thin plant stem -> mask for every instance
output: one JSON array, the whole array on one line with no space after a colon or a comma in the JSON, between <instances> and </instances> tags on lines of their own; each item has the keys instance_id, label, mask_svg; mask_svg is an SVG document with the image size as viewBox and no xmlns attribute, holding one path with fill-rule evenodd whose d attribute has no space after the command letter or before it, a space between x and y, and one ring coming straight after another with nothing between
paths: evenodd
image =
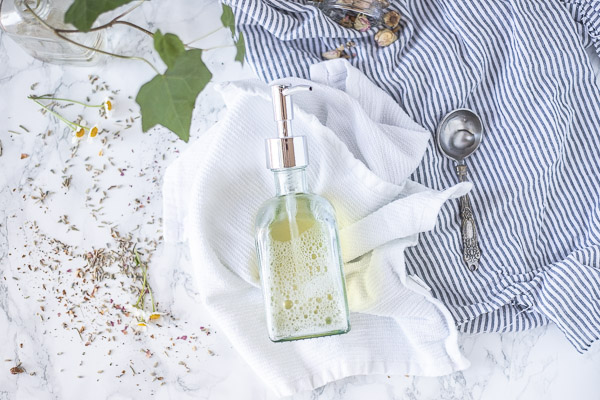
<instances>
[{"instance_id":1,"label":"thin plant stem","mask_svg":"<svg viewBox=\"0 0 600 400\"><path fill-rule=\"evenodd\" d=\"M140 294L137 301L135 305L135 307L143 309L144 303L143 301L144 297L146 291L147 277L146 271L139 257L139 253L135 249L135 259L136 265L142 267L143 277L142 289L140 290ZM141 301L141 306L140 304Z\"/></svg>"},{"instance_id":2,"label":"thin plant stem","mask_svg":"<svg viewBox=\"0 0 600 400\"><path fill-rule=\"evenodd\" d=\"M142 263L138 252L134 248L136 266L138 266L142 268L143 281L142 286L138 300L135 305L135 307L144 310L144 298L147 291L150 296L152 309L152 313L156 313L156 308L152 291L148 281L148 277L147 266L146 264Z\"/></svg>"},{"instance_id":3,"label":"thin plant stem","mask_svg":"<svg viewBox=\"0 0 600 400\"><path fill-rule=\"evenodd\" d=\"M149 31L141 27L130 22L120 21L120 19L127 15L136 9L148 0L141 0L135 5L119 15L107 23L106 24L91 28L89 32L97 31L108 28L116 24L120 23L124 23L135 28L140 30L152 36L152 32ZM79 33L80 31L76 29L55 29L60 33Z\"/></svg>"},{"instance_id":4,"label":"thin plant stem","mask_svg":"<svg viewBox=\"0 0 600 400\"><path fill-rule=\"evenodd\" d=\"M153 295L152 291L149 285L148 285L147 289L150 296L152 308L152 311L153 313L157 311L156 310Z\"/></svg>"},{"instance_id":5,"label":"thin plant stem","mask_svg":"<svg viewBox=\"0 0 600 400\"><path fill-rule=\"evenodd\" d=\"M154 35L152 32L140 26L135 24L128 21L123 21L117 20L119 21L115 21L114 24L121 24L129 26L138 30L150 36L151 37L155 36Z\"/></svg>"},{"instance_id":6,"label":"thin plant stem","mask_svg":"<svg viewBox=\"0 0 600 400\"><path fill-rule=\"evenodd\" d=\"M72 103L81 105L86 107L95 108L99 108L104 106L104 104L96 105L87 104L85 103L70 99L60 98L49 97L39 96L41 97L35 96L28 96L33 100L44 100L63 101L70 102Z\"/></svg>"},{"instance_id":7,"label":"thin plant stem","mask_svg":"<svg viewBox=\"0 0 600 400\"><path fill-rule=\"evenodd\" d=\"M49 29L53 31L57 36L70 43L83 48L103 54L123 59L127 59L143 61L148 65L159 75L161 74L155 66L149 61L142 57L129 56L108 52L100 49L96 49L82 44L75 41L63 35L55 28L50 25L35 13L31 7L25 1L24 4L25 6L39 22Z\"/></svg>"},{"instance_id":8,"label":"thin plant stem","mask_svg":"<svg viewBox=\"0 0 600 400\"><path fill-rule=\"evenodd\" d=\"M29 98L41 107L68 125L71 129L75 130L74 127L78 127L83 129L86 130L90 130L90 128L81 125L72 121L70 121L65 118L61 115L54 111L52 109L38 101L36 98L30 97Z\"/></svg>"},{"instance_id":9,"label":"thin plant stem","mask_svg":"<svg viewBox=\"0 0 600 400\"><path fill-rule=\"evenodd\" d=\"M225 28L224 26L221 26L200 37L193 40L187 43L187 45L189 45L195 42L202 40L211 35Z\"/></svg>"}]
</instances>

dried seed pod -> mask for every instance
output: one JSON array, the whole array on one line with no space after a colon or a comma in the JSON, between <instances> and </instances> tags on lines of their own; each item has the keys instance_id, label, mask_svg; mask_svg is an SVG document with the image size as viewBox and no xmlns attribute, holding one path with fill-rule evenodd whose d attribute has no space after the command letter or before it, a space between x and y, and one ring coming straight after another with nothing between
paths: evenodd
<instances>
[{"instance_id":1,"label":"dried seed pod","mask_svg":"<svg viewBox=\"0 0 600 400\"><path fill-rule=\"evenodd\" d=\"M391 29L393 29L397 27L399 23L400 19L400 15L398 12L394 11L388 11L383 17L383 21L386 26Z\"/></svg>"},{"instance_id":2,"label":"dried seed pod","mask_svg":"<svg viewBox=\"0 0 600 400\"><path fill-rule=\"evenodd\" d=\"M354 22L354 28L360 32L364 32L370 29L371 25L367 17L363 14L359 14L356 18Z\"/></svg>"},{"instance_id":3,"label":"dried seed pod","mask_svg":"<svg viewBox=\"0 0 600 400\"><path fill-rule=\"evenodd\" d=\"M394 32L389 29L383 29L379 31L378 31L374 38L378 45L382 47L388 46L389 45L396 41L398 37L397 36Z\"/></svg>"}]
</instances>

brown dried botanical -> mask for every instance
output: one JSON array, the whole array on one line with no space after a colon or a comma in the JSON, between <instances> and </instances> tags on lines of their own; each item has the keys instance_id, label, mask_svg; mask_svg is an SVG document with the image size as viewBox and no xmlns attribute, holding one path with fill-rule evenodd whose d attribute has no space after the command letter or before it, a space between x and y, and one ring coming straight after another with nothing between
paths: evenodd
<instances>
[{"instance_id":1,"label":"brown dried botanical","mask_svg":"<svg viewBox=\"0 0 600 400\"><path fill-rule=\"evenodd\" d=\"M349 15L345 15L344 18L339 21L339 24L344 27L347 28L351 28L353 27L355 18Z\"/></svg>"},{"instance_id":2,"label":"brown dried botanical","mask_svg":"<svg viewBox=\"0 0 600 400\"><path fill-rule=\"evenodd\" d=\"M362 14L359 14L356 18L354 22L354 28L360 32L364 32L370 29L371 25L366 15Z\"/></svg>"},{"instance_id":3,"label":"brown dried botanical","mask_svg":"<svg viewBox=\"0 0 600 400\"><path fill-rule=\"evenodd\" d=\"M355 46L355 42L351 41L337 47L336 49L332 50L322 53L322 57L327 60L335 59L340 58L350 58L350 56L343 51L347 48L350 48Z\"/></svg>"},{"instance_id":4,"label":"brown dried botanical","mask_svg":"<svg viewBox=\"0 0 600 400\"><path fill-rule=\"evenodd\" d=\"M10 368L10 373L14 375L20 374L25 372L25 370L22 366L21 368L21 364L18 365L14 367Z\"/></svg>"},{"instance_id":5,"label":"brown dried botanical","mask_svg":"<svg viewBox=\"0 0 600 400\"><path fill-rule=\"evenodd\" d=\"M397 27L399 23L400 19L400 15L398 12L394 11L388 11L383 17L383 21L386 26L391 29L393 29Z\"/></svg>"},{"instance_id":6,"label":"brown dried botanical","mask_svg":"<svg viewBox=\"0 0 600 400\"><path fill-rule=\"evenodd\" d=\"M397 36L392 30L388 29L383 29L376 33L375 38L374 38L377 44L382 47L388 46L394 42L399 38Z\"/></svg>"},{"instance_id":7,"label":"brown dried botanical","mask_svg":"<svg viewBox=\"0 0 600 400\"><path fill-rule=\"evenodd\" d=\"M353 8L363 10L368 10L372 8L373 6L373 1L367 0L359 0L353 2Z\"/></svg>"}]
</instances>

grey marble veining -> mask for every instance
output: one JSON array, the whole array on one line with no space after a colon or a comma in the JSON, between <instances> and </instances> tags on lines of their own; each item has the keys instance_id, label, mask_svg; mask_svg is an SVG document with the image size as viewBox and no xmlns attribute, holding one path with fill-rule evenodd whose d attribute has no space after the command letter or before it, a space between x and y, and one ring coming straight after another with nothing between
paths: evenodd
<instances>
[{"instance_id":1,"label":"grey marble veining","mask_svg":"<svg viewBox=\"0 0 600 400\"><path fill-rule=\"evenodd\" d=\"M185 246L165 246L161 239L161 181L166 167L187 146L162 128L142 134L134 98L138 87L152 77L152 70L137 61L117 60L91 68L58 67L33 60L5 36L0 36L0 140L3 150L0 160L0 343L0 399L130 399L148 397L182 399L271 399L275 398L235 351L201 304L190 273L192 266ZM577 354L554 325L522 333L460 335L461 348L472 363L471 369L442 377L382 376L357 376L335 382L311 392L297 394L293 400L384 399L599 399L600 347L597 343L584 355ZM151 251L150 280L159 309L165 316L139 336L123 330L130 320L116 305L136 303L136 293L129 288L137 283L117 269L106 269L116 277L93 282L88 276L78 277L78 268L85 268L87 254L99 249L118 252L118 243L111 235L111 228L131 237L140 249ZM219 4L214 1L177 0L169 3L149 2L133 14L153 28L179 33L188 42L218 27ZM111 120L100 120L96 111L73 106L63 111L69 119L81 114L91 123L99 122L108 130L92 141L71 142L72 133L57 119L40 113L37 106L25 97L33 92L101 102L106 95L114 95L116 110ZM217 82L253 76L251 71L232 61L235 52L231 47L208 51L203 55ZM219 119L224 105L211 85L198 100L191 138L197 137ZM141 54L159 65L150 38L118 28L110 35L109 46L126 54ZM207 48L227 41L227 32L221 31L195 44ZM96 75L111 88L95 92L88 75ZM25 371L14 376L8 371L20 362Z\"/></svg>"}]
</instances>

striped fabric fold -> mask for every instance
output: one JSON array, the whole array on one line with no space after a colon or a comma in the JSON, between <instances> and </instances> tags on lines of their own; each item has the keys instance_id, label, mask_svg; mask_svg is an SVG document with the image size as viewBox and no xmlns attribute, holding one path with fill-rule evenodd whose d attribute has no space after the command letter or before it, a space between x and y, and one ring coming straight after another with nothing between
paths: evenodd
<instances>
[{"instance_id":1,"label":"striped fabric fold","mask_svg":"<svg viewBox=\"0 0 600 400\"><path fill-rule=\"evenodd\" d=\"M565 6L571 13L576 22L582 25L585 38L591 41L595 48L596 52L600 53L600 0L562 0Z\"/></svg>"},{"instance_id":2,"label":"striped fabric fold","mask_svg":"<svg viewBox=\"0 0 600 400\"><path fill-rule=\"evenodd\" d=\"M394 98L413 119L433 133L445 113L464 106L478 112L485 126L485 138L480 150L467 161L474 187L471 194L480 236L482 258L479 271L471 274L461 262L458 203L444 205L435 230L421 235L418 246L406 250L408 273L418 275L431 287L433 294L449 308L460 330L472 333L523 330L554 322L578 351L584 351L600 337L600 91L584 46L590 41L600 51L600 1L518 0L463 1L453 0L395 0L391 6L403 15L397 42L380 49L373 41L374 30L360 32L337 25L307 1L272 0L226 0L234 9L239 30L246 35L247 60L264 81L291 76L308 78L311 65L321 61L321 53L353 39L357 44L349 61ZM412 179L429 187L440 189L456 183L452 162L440 155L433 140ZM376 174L378 165L368 165Z\"/></svg>"}]
</instances>

